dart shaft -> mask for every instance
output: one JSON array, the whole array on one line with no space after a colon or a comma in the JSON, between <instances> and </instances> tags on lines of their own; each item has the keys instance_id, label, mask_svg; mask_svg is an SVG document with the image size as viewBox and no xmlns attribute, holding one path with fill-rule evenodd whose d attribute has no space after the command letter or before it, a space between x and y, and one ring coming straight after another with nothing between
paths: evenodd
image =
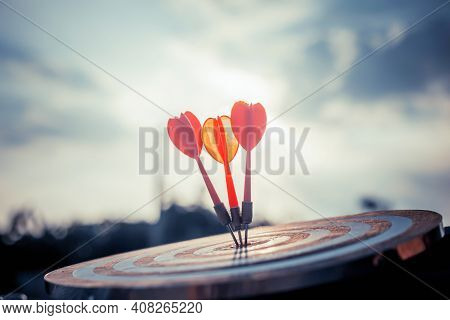
<instances>
[{"instance_id":1,"label":"dart shaft","mask_svg":"<svg viewBox=\"0 0 450 320\"><path fill-rule=\"evenodd\" d=\"M244 201L249 202L251 202L251 153L249 149L246 153L246 168L245 172L244 191Z\"/></svg>"},{"instance_id":2,"label":"dart shaft","mask_svg":"<svg viewBox=\"0 0 450 320\"><path fill-rule=\"evenodd\" d=\"M226 181L228 198L229 202L230 208L236 207L238 206L238 202L234 184L232 177L230 168L228 162L224 163Z\"/></svg>"},{"instance_id":3,"label":"dart shaft","mask_svg":"<svg viewBox=\"0 0 450 320\"><path fill-rule=\"evenodd\" d=\"M243 243L242 238L241 230L238 230L238 234L239 238L240 246L243 247Z\"/></svg>"},{"instance_id":4,"label":"dart shaft","mask_svg":"<svg viewBox=\"0 0 450 320\"><path fill-rule=\"evenodd\" d=\"M207 173L202 162L199 157L195 157L200 170L211 198L215 206L221 202L219 197Z\"/></svg>"},{"instance_id":5,"label":"dart shaft","mask_svg":"<svg viewBox=\"0 0 450 320\"><path fill-rule=\"evenodd\" d=\"M251 190L251 153L249 149L246 154L246 169L245 173L244 192L244 198L242 206L242 213L245 230L245 238L244 247L247 247L248 239L248 227L252 220L253 213L252 213Z\"/></svg>"}]
</instances>

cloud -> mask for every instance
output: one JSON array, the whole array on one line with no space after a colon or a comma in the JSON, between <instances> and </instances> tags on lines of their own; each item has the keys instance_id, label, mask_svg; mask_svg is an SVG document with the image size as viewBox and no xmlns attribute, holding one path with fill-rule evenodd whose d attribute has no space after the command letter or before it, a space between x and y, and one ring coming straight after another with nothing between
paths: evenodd
<instances>
[{"instance_id":1,"label":"cloud","mask_svg":"<svg viewBox=\"0 0 450 320\"><path fill-rule=\"evenodd\" d=\"M9 97L2 96L0 104L0 147L19 145L21 145L29 142L32 138L57 134L53 128L46 126L41 126L37 124L29 123L26 119L26 115L29 108L25 102Z\"/></svg>"},{"instance_id":2,"label":"cloud","mask_svg":"<svg viewBox=\"0 0 450 320\"><path fill-rule=\"evenodd\" d=\"M98 106L96 95L101 94L101 89L89 75L79 70L74 71L46 63L36 55L10 44L0 41L0 66L4 71L0 76L4 84L0 90L0 147L9 147L26 144L38 139L49 137L63 139L82 140L89 143L103 142L117 138L123 129L120 123L109 110ZM63 91L63 96L59 95Z\"/></svg>"},{"instance_id":3,"label":"cloud","mask_svg":"<svg viewBox=\"0 0 450 320\"><path fill-rule=\"evenodd\" d=\"M3 70L8 71L8 66L13 65L21 65L26 68L44 78L53 80L75 88L95 89L96 85L89 76L79 70L66 69L56 64L51 64L43 60L36 55L8 42L5 40L0 38L0 65L5 69ZM11 72L8 74L3 74L1 78L12 77L15 75Z\"/></svg>"},{"instance_id":4,"label":"cloud","mask_svg":"<svg viewBox=\"0 0 450 320\"><path fill-rule=\"evenodd\" d=\"M448 79L450 72L450 43L448 39L450 32L450 21L442 15L431 18L405 36L403 39L382 50L352 71L346 78L345 89L354 96L370 98L375 98L391 94L405 94L422 90L432 82L445 82L450 86ZM370 48L366 45L361 51L370 52Z\"/></svg>"},{"instance_id":5,"label":"cloud","mask_svg":"<svg viewBox=\"0 0 450 320\"><path fill-rule=\"evenodd\" d=\"M337 29L330 32L329 37L329 43L330 49L334 56L334 63L336 71L342 71L354 62L358 55L357 38L356 34L350 30L346 29Z\"/></svg>"}]
</instances>

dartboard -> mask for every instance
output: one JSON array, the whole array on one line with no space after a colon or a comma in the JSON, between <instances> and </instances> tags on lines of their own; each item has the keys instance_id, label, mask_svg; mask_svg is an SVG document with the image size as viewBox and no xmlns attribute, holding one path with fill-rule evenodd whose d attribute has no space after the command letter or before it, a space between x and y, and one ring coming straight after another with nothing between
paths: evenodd
<instances>
[{"instance_id":1,"label":"dartboard","mask_svg":"<svg viewBox=\"0 0 450 320\"><path fill-rule=\"evenodd\" d=\"M154 247L120 254L65 267L49 273L44 277L50 292L57 298L89 297L98 298L167 298L171 299L190 298L239 298L299 289L338 279L349 274L349 268L375 268L388 251L395 253L399 260L407 259L425 250L436 239L442 237L442 220L439 214L428 211L382 211L273 226L252 228L249 233L249 243L247 248L236 249L229 234L225 234Z\"/></svg>"}]
</instances>

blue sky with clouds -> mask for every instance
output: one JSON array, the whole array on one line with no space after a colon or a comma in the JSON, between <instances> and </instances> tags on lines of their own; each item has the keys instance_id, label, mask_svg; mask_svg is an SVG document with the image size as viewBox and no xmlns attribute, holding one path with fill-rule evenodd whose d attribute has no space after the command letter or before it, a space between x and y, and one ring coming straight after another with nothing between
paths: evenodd
<instances>
[{"instance_id":1,"label":"blue sky with clouds","mask_svg":"<svg viewBox=\"0 0 450 320\"><path fill-rule=\"evenodd\" d=\"M446 1L214 1L77 1L4 1L115 76L174 115L189 108L203 120L209 116L228 113L234 101L241 99L264 103L270 120L337 74L423 17ZM31 207L50 222L63 223L75 220L92 221L120 217L138 207L160 192L161 185L169 186L183 177L177 174L139 175L138 156L138 128L144 126L158 128L162 133L168 116L150 103L77 55L4 6L0 7L0 223L14 208ZM435 210L450 218L450 41L450 8L449 4L331 84L270 124L283 130L311 128L304 147L304 155L310 174L304 176L298 166L295 174L265 175L312 207L326 215L348 214L359 210L358 198L368 195L385 199L395 208L418 208ZM256 175L254 181L254 200L258 217L275 222L319 218L315 214ZM199 203L211 206L198 173L166 194L163 201L176 201L186 205ZM157 219L160 204L156 201L134 215L133 219ZM268 141L274 154L289 155L289 144L280 144L276 136ZM216 172L212 178L226 201L222 172ZM242 191L242 176L238 157L234 166L238 192ZM164 160L169 167L177 153L171 146ZM259 149L264 155L269 144L263 143ZM205 154L205 164L212 163Z\"/></svg>"}]
</instances>

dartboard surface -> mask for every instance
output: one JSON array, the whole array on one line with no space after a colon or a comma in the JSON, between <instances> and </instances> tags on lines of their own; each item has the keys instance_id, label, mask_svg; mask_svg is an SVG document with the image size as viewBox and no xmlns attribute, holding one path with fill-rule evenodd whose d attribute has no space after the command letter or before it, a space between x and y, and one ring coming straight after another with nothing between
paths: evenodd
<instances>
[{"instance_id":1,"label":"dartboard surface","mask_svg":"<svg viewBox=\"0 0 450 320\"><path fill-rule=\"evenodd\" d=\"M229 233L134 251L98 259L62 268L49 273L45 277L50 292L57 298L167 298L171 299L190 298L235 298L287 291L335 280L362 269L374 268L386 252L393 252L401 259L407 259L425 250L435 240L442 236L442 219L439 214L428 211L384 211L274 226L254 228L249 232L249 246L245 249L235 249Z\"/></svg>"}]
</instances>

